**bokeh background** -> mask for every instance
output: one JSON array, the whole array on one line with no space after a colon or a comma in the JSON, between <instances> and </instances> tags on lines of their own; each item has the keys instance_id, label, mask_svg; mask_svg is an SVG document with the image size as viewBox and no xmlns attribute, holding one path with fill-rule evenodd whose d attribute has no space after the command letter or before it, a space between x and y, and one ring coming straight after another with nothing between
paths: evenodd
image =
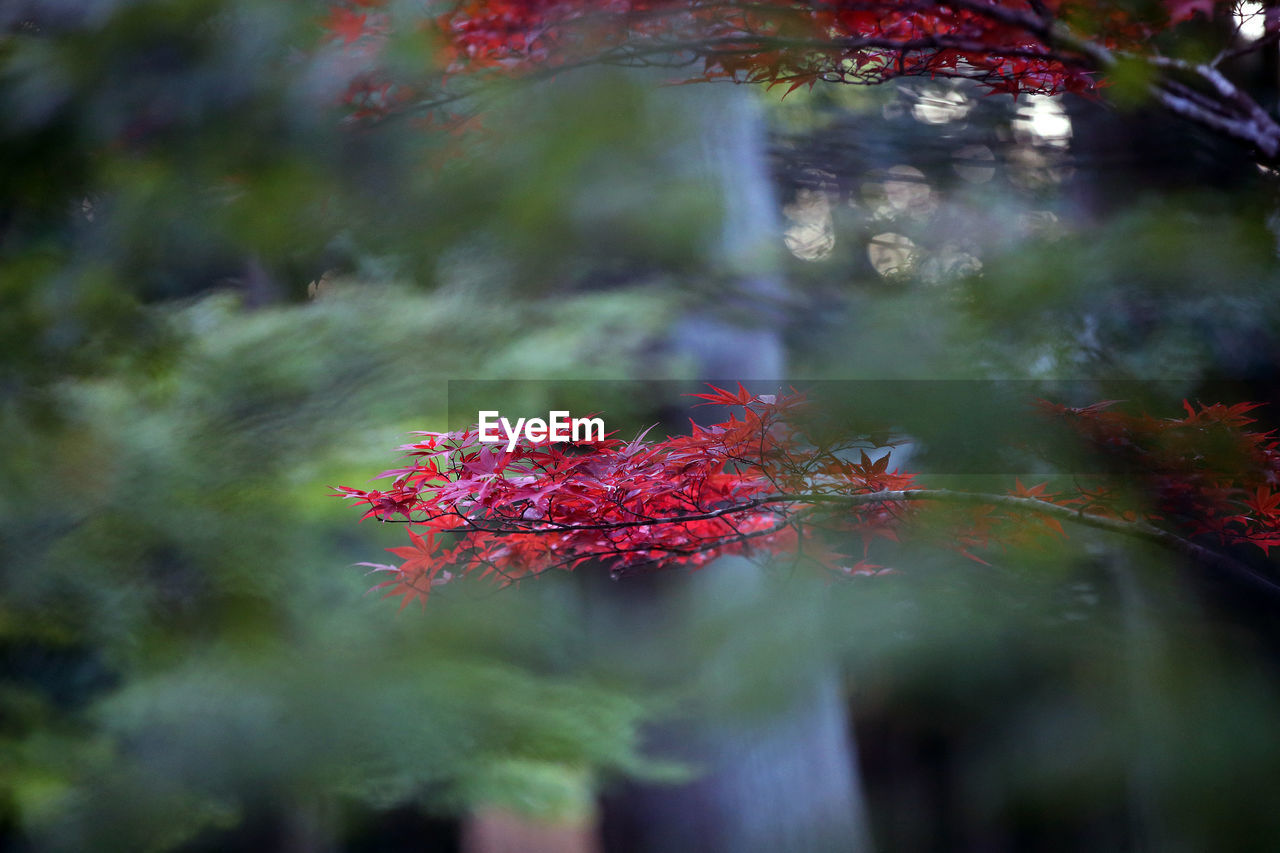
<instances>
[{"instance_id":1,"label":"bokeh background","mask_svg":"<svg viewBox=\"0 0 1280 853\"><path fill-rule=\"evenodd\" d=\"M1148 109L1121 86L1114 106L1068 98L992 96L940 79L780 93L729 85L666 86L663 72L595 67L476 93L476 121L461 132L409 116L359 123L342 103L351 56L323 32L324 4L234 0L41 0L0 6L0 850L88 850L1270 850L1280 837L1277 607L1164 554L1080 531L1038 550L990 553L990 566L908 543L886 554L898 575L842 583L730 562L701 572L615 582L592 570L500 591L464 584L400 614L355 566L402 542L403 530L366 521L328 492L389 468L406 432L445 425L450 379L506 379L532 414L559 380L584 380L623 434L680 417L682 401L608 392L668 378L885 380L910 402L914 380L1074 379L1106 396L1109 381L1163 380L1158 415L1179 416L1181 397L1278 405L1280 301L1275 180L1244 153ZM985 413L961 401L931 415L934 435L981 442ZM428 74L432 44L408 28L393 39L400 74ZM1265 101L1275 86L1262 62L1235 71Z\"/></svg>"}]
</instances>

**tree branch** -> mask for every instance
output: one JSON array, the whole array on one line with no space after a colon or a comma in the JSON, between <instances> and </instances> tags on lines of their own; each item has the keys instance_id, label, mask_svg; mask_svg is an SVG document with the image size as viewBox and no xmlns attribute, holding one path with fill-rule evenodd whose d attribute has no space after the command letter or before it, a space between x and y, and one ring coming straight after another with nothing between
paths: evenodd
<instances>
[{"instance_id":1,"label":"tree branch","mask_svg":"<svg viewBox=\"0 0 1280 853\"><path fill-rule=\"evenodd\" d=\"M524 523L522 519L503 519L517 524L512 527L489 527L481 520L466 518L466 527L460 529L500 536L517 535L542 535L560 532L597 530L602 531L710 520L741 514L771 505L788 504L836 505L847 507L931 501L965 505L994 506L1047 517L1155 544L1225 573L1254 590L1280 598L1280 584L1261 575L1240 561L1143 521L1131 521L1093 514L1028 497L942 489L911 489L907 490L886 490L857 494L779 493L708 511L664 518L584 524L560 524L543 520ZM686 551L708 550L724 545L724 537L715 537L706 546ZM386 522L420 524L426 522L378 518ZM791 523L789 517L772 531ZM764 534L757 531L744 539ZM608 556L611 550L593 556ZM648 545L648 550L662 549Z\"/></svg>"}]
</instances>

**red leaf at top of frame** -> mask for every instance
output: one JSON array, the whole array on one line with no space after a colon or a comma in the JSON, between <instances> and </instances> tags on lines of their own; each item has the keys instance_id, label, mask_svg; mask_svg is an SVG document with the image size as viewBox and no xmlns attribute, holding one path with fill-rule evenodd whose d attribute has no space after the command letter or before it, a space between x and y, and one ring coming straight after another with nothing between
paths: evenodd
<instances>
[{"instance_id":1,"label":"red leaf at top of frame","mask_svg":"<svg viewBox=\"0 0 1280 853\"><path fill-rule=\"evenodd\" d=\"M1246 504L1258 515L1270 520L1280 517L1280 493L1272 493L1269 486L1258 486L1255 494L1246 499Z\"/></svg>"},{"instance_id":2,"label":"red leaf at top of frame","mask_svg":"<svg viewBox=\"0 0 1280 853\"><path fill-rule=\"evenodd\" d=\"M757 400L757 395L752 394L744 388L742 384L738 382L738 389L737 393L720 388L708 382L708 387L713 392L706 394L690 394L684 395L708 401L699 405L738 405L745 406Z\"/></svg>"},{"instance_id":3,"label":"red leaf at top of frame","mask_svg":"<svg viewBox=\"0 0 1280 853\"><path fill-rule=\"evenodd\" d=\"M1215 423L1235 427L1241 427L1255 422L1255 419L1248 417L1248 413L1262 406L1260 402L1245 402L1228 405L1220 403L1208 405L1200 403L1198 412L1185 398L1181 403L1188 416L1181 422L1188 424L1199 423Z\"/></svg>"},{"instance_id":4,"label":"red leaf at top of frame","mask_svg":"<svg viewBox=\"0 0 1280 853\"><path fill-rule=\"evenodd\" d=\"M1201 14L1207 19L1212 19L1217 4L1216 0L1165 0L1165 5L1168 11L1170 22L1174 24L1193 18L1197 14Z\"/></svg>"},{"instance_id":5,"label":"red leaf at top of frame","mask_svg":"<svg viewBox=\"0 0 1280 853\"><path fill-rule=\"evenodd\" d=\"M1028 487L1023 484L1020 479L1015 477L1015 489L1010 492L1010 494L1018 497L1024 497L1051 502L1055 495L1052 493L1046 493L1047 482Z\"/></svg>"},{"instance_id":6,"label":"red leaf at top of frame","mask_svg":"<svg viewBox=\"0 0 1280 853\"><path fill-rule=\"evenodd\" d=\"M364 13L358 13L346 8L334 7L322 24L322 28L337 38L341 40L344 46L349 45L361 39L366 33L366 23L368 19L368 15Z\"/></svg>"}]
</instances>

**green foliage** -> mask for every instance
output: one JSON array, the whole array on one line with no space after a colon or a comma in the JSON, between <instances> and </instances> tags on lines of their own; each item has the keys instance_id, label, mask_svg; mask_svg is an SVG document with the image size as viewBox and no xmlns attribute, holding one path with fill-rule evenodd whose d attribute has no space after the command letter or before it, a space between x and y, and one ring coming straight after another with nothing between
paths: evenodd
<instances>
[{"instance_id":1,"label":"green foliage","mask_svg":"<svg viewBox=\"0 0 1280 853\"><path fill-rule=\"evenodd\" d=\"M769 721L833 665L848 671L860 726L907 754L931 736L963 745L949 783L967 825L1077 826L1139 791L1160 849L1202 849L1276 835L1267 772L1276 763L1275 688L1246 630L1224 630L1164 561L1090 538L1071 552L1098 555L1081 564L1059 553L1009 551L994 569L902 549L885 555L902 575L833 586L732 566L669 581L671 595L552 578L495 596L463 585L423 614L363 595L371 582L351 566L401 539L325 496L331 484L359 482L409 430L445 427L449 379L648 379L692 372L670 333L687 309L782 325L797 375L915 378L1064 376L1178 379L1262 371L1279 321L1269 200L1250 189L1127 203L1119 217L1074 213L1069 173L1088 178L1090 166L1027 134L1022 105L948 88L801 93L771 107L776 173L789 205L801 184L831 194L832 254L789 262L790 290L766 310L738 302L716 247L723 210L699 122L727 89L656 88L654 75L588 70L485 95L485 127L461 138L406 119L357 126L336 106L347 78L336 50L315 47L322 4L220 0L124 0L58 15L31 4L32 25L0 19L0 283L0 835L36 849L166 849L237 826L255 810L287 813L303 804L375 811L401 805L454 815L485 804L543 817L580 817L619 777L676 781L702 769L672 760L644 736L654 721L711 720L731 736ZM932 813L915 788L871 772L868 782L884 839L935 847L946 826L905 841L884 815ZM868 242L881 232L907 236L922 254L906 272L885 277L868 264ZM1000 427L974 413L927 413L936 442ZM931 204L890 203L895 166L915 168ZM401 72L426 73L431 46L409 34L393 47ZM935 123L915 117L912 91L965 108ZM651 399L601 402L626 423L652 423ZM972 146L990 149L992 180L972 180ZM542 409L547 389L528 383L509 398ZM1136 609L1119 570L1133 573L1142 592ZM588 411L598 397L578 391L571 407ZM856 414L861 400L840 400L832 412Z\"/></svg>"},{"instance_id":2,"label":"green foliage","mask_svg":"<svg viewBox=\"0 0 1280 853\"><path fill-rule=\"evenodd\" d=\"M590 677L555 670L561 636L539 624L539 599L460 602L446 615L428 620L407 612L399 620L378 600L360 597L368 582L347 566L392 539L374 524L354 535L342 507L321 497L348 467L368 468L399 429L443 417L445 384L420 376L421 340L440 348L437 369L448 372L484 363L486 322L494 338L512 322L490 311L461 331L455 317L478 309L464 297L430 300L395 289L335 295L313 304L242 314L231 299L215 296L164 314L184 346L165 371L149 379L132 372L59 386L56 425L32 425L11 405L3 450L6 490L0 536L12 544L4 559L4 647L11 656L36 655L74 670L60 688L52 670L33 671L5 692L4 750L14 756L1 780L26 829L61 849L108 846L163 849L201 827L233 823L249 796L281 803L319 794L390 804L428 796L458 809L512 783L505 762L538 762L548 774L656 772L636 751L636 726L652 709L635 695ZM545 808L563 810L562 798L551 796Z\"/></svg>"}]
</instances>

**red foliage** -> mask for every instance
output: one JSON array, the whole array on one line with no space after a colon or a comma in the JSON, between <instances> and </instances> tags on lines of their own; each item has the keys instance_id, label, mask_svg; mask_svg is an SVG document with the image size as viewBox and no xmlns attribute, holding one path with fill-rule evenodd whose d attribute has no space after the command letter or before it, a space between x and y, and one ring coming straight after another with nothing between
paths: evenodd
<instances>
[{"instance_id":1,"label":"red foliage","mask_svg":"<svg viewBox=\"0 0 1280 853\"><path fill-rule=\"evenodd\" d=\"M518 75L594 62L671 67L680 81L726 79L795 88L823 81L874 83L907 75L975 78L994 92L1023 93L1091 92L1098 84L1093 75L1097 57L1072 39L1086 39L1096 48L1148 53L1154 36L1198 14L1212 14L1225 0L1165 0L1151 4L1117 4L1093 0L954 0L948 4L921 0L831 0L805 3L756 0L458 0L443 13L419 22L440 46L433 61L446 75L491 73ZM331 37L348 47L367 50L385 35L386 16L373 10L382 0L347 0L323 25ZM1068 25L1074 38L1063 37Z\"/></svg>"},{"instance_id":2,"label":"red foliage","mask_svg":"<svg viewBox=\"0 0 1280 853\"><path fill-rule=\"evenodd\" d=\"M869 545L878 537L894 540L925 504L934 516L949 508L947 543L975 561L975 550L1065 534L1059 517L1037 509L1040 504L1070 509L1075 517L1157 524L1222 545L1253 544L1265 551L1280 544L1280 451L1271 434L1249 431L1251 404L1188 407L1184 419L1163 419L1112 412L1107 403L1077 409L1043 404L1054 417L1067 418L1101 453L1121 453L1137 472L1151 500L1140 505L1110 486L1076 486L1062 494L1016 482L1006 497L920 489L914 476L891 468L891 446L859 436L817 440L800 426L804 394L757 395L713 387L699 399L742 412L709 427L692 424L690 434L652 442L644 432L629 443L610 437L592 444L516 443L482 444L475 429L446 433L417 433L421 440L403 447L412 464L382 473L392 484L384 491L340 487L336 493L367 507L364 516L423 528L425 537L410 532L412 546L389 549L406 561L398 566L363 564L393 576L379 587L408 601L426 598L432 587L466 574L508 583L555 569L571 570L589 562L602 562L616 574L681 565L697 568L724 554L788 555L837 574L877 574L885 567L868 561ZM859 555L847 556L852 540Z\"/></svg>"},{"instance_id":3,"label":"red foliage","mask_svg":"<svg viewBox=\"0 0 1280 853\"><path fill-rule=\"evenodd\" d=\"M1042 403L1047 412L1070 419L1076 430L1115 467L1131 472L1132 483L1149 504L1145 511L1124 501L1112 488L1081 489L1076 499L1082 511L1096 515L1138 518L1174 525L1182 532L1224 546L1252 544L1267 552L1280 545L1280 516L1273 490L1280 481L1280 446L1272 433L1248 429L1255 421L1249 415L1260 403L1220 404L1193 406L1184 400L1185 418L1157 418L1112 411L1112 403L1100 403L1082 409Z\"/></svg>"},{"instance_id":4,"label":"red foliage","mask_svg":"<svg viewBox=\"0 0 1280 853\"><path fill-rule=\"evenodd\" d=\"M651 566L702 565L724 554L793 552L816 532L809 520L811 509L774 497L796 490L812 496L854 494L911 487L913 477L890 470L888 454L874 460L863 451L856 461L836 455L836 446L812 447L787 418L804 403L803 395L761 396L715 389L701 397L717 405L743 406L743 414L706 428L693 425L690 435L648 442L644 433L628 443L611 437L585 446L522 441L509 453L503 444L481 444L476 429L450 433L418 433L423 440L403 447L415 464L383 473L393 481L385 492L339 487L338 493L368 507L364 517L405 521L434 533L450 533L451 543L434 550L434 559L423 559L424 540L414 539L415 549L397 549L397 555L411 559L395 570L391 593L424 598L446 567L507 583L552 569L573 569L589 561L604 561L616 574ZM870 536L889 535L905 508L884 502L846 512L837 527ZM828 565L852 561L820 550L807 555Z\"/></svg>"}]
</instances>

